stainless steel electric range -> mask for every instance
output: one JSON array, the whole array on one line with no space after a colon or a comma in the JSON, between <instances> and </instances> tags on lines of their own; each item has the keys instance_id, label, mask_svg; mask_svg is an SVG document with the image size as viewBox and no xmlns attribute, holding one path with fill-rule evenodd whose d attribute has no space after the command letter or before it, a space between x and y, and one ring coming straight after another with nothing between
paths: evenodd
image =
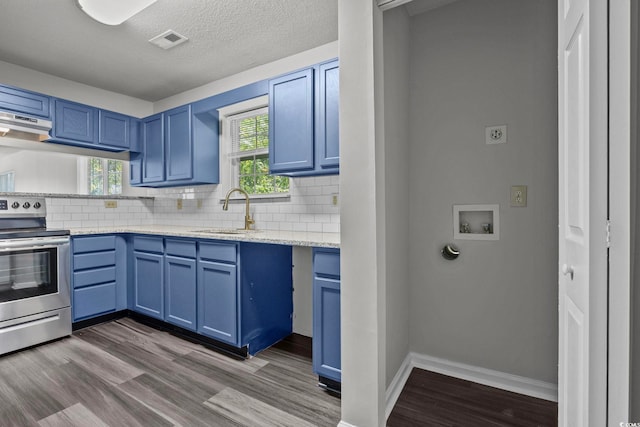
<instances>
[{"instance_id":1,"label":"stainless steel electric range","mask_svg":"<svg viewBox=\"0 0 640 427\"><path fill-rule=\"evenodd\" d=\"M13 197L0 196L0 355L71 334L69 235L68 230L49 230L46 226L46 212L45 199L29 197Z\"/></svg>"}]
</instances>

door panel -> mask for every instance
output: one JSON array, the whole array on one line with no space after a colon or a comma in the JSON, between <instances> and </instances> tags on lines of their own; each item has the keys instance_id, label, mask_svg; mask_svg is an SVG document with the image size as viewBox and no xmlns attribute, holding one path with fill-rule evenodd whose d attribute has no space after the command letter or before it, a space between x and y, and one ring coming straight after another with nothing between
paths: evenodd
<instances>
[{"instance_id":1,"label":"door panel","mask_svg":"<svg viewBox=\"0 0 640 427\"><path fill-rule=\"evenodd\" d=\"M211 337L233 345L238 345L238 318L237 303L238 299L236 266L212 262L199 261L198 266L198 332Z\"/></svg>"},{"instance_id":2,"label":"door panel","mask_svg":"<svg viewBox=\"0 0 640 427\"><path fill-rule=\"evenodd\" d=\"M606 410L606 323L607 255L605 229L607 214L607 143L606 122L607 112L606 81L606 3L595 0L560 0L558 14L559 173L559 345L558 408L559 426L605 426Z\"/></svg>"},{"instance_id":3,"label":"door panel","mask_svg":"<svg viewBox=\"0 0 640 427\"><path fill-rule=\"evenodd\" d=\"M165 315L166 321L191 330L196 330L196 263L195 259L190 259L165 255L165 294L166 302Z\"/></svg>"}]
</instances>

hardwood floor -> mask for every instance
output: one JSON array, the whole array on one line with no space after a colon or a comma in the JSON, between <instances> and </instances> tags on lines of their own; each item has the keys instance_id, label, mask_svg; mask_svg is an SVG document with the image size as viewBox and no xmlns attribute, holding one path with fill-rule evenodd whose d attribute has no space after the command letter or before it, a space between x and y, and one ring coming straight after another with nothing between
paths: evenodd
<instances>
[{"instance_id":1,"label":"hardwood floor","mask_svg":"<svg viewBox=\"0 0 640 427\"><path fill-rule=\"evenodd\" d=\"M557 403L538 399L419 369L414 368L387 422L387 427L424 426L524 426L557 426Z\"/></svg>"},{"instance_id":2,"label":"hardwood floor","mask_svg":"<svg viewBox=\"0 0 640 427\"><path fill-rule=\"evenodd\" d=\"M129 317L75 331L72 337L0 357L0 427L12 427L195 426L336 426L340 420L340 399L320 389L311 368L310 339L295 335L247 360L238 360L137 322ZM532 398L418 369L414 369L387 423L389 427L426 426L556 426L557 407L555 403Z\"/></svg>"},{"instance_id":3,"label":"hardwood floor","mask_svg":"<svg viewBox=\"0 0 640 427\"><path fill-rule=\"evenodd\" d=\"M72 337L0 357L0 426L7 427L140 426L336 426L340 420L340 400L317 387L317 377L312 373L310 357L294 353L307 351L304 346L295 351L296 342L285 342L262 352L250 360L237 360L126 318L75 331Z\"/></svg>"}]
</instances>

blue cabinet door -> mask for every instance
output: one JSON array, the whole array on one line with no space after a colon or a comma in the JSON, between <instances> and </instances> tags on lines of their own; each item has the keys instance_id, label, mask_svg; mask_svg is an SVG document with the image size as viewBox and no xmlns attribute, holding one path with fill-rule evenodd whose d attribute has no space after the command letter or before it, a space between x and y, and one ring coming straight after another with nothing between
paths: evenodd
<instances>
[{"instance_id":1,"label":"blue cabinet door","mask_svg":"<svg viewBox=\"0 0 640 427\"><path fill-rule=\"evenodd\" d=\"M130 185L138 185L142 183L142 168L143 154L138 152L130 152L130 157L129 164L130 168L129 171L129 175Z\"/></svg>"},{"instance_id":2,"label":"blue cabinet door","mask_svg":"<svg viewBox=\"0 0 640 427\"><path fill-rule=\"evenodd\" d=\"M191 259L173 256L165 254L165 321L187 329L196 331L196 263L195 259Z\"/></svg>"},{"instance_id":3,"label":"blue cabinet door","mask_svg":"<svg viewBox=\"0 0 640 427\"><path fill-rule=\"evenodd\" d=\"M339 250L333 249L314 249L313 256L313 268L314 272L313 285L313 361L313 368L315 373L335 381L341 381L340 313L340 269Z\"/></svg>"},{"instance_id":4,"label":"blue cabinet door","mask_svg":"<svg viewBox=\"0 0 640 427\"><path fill-rule=\"evenodd\" d=\"M49 119L51 118L50 109L50 105L51 101L50 97L40 94L16 88L0 85L0 110L8 110L17 113L22 113L26 115L31 115Z\"/></svg>"},{"instance_id":5,"label":"blue cabinet door","mask_svg":"<svg viewBox=\"0 0 640 427\"><path fill-rule=\"evenodd\" d=\"M191 121L192 119L190 104L185 106L179 107L164 113L166 165L165 176L167 181L173 181L189 179L193 178L193 148L191 135L192 127Z\"/></svg>"},{"instance_id":6,"label":"blue cabinet door","mask_svg":"<svg viewBox=\"0 0 640 427\"><path fill-rule=\"evenodd\" d=\"M53 128L54 138L63 139L87 143L94 143L96 139L95 129L95 125L97 109L89 106L68 101L57 99L54 101L55 107L55 118Z\"/></svg>"},{"instance_id":7,"label":"blue cabinet door","mask_svg":"<svg viewBox=\"0 0 640 427\"><path fill-rule=\"evenodd\" d=\"M98 285L74 289L73 294L73 319L76 321L116 311L117 305L117 287L115 282L109 282Z\"/></svg>"},{"instance_id":8,"label":"blue cabinet door","mask_svg":"<svg viewBox=\"0 0 640 427\"><path fill-rule=\"evenodd\" d=\"M163 291L164 281L163 255L146 253L134 251L133 256L134 282L134 296L133 306L134 310L146 315L162 320L164 320L164 295Z\"/></svg>"},{"instance_id":9,"label":"blue cabinet door","mask_svg":"<svg viewBox=\"0 0 640 427\"><path fill-rule=\"evenodd\" d=\"M227 264L199 260L197 284L198 288L198 333L205 335L232 345L238 345L238 315L237 306L238 302L237 273L236 266Z\"/></svg>"},{"instance_id":10,"label":"blue cabinet door","mask_svg":"<svg viewBox=\"0 0 640 427\"><path fill-rule=\"evenodd\" d=\"M98 110L98 144L121 148L124 150L130 149L132 137L132 118L129 116L105 110Z\"/></svg>"},{"instance_id":11,"label":"blue cabinet door","mask_svg":"<svg viewBox=\"0 0 640 427\"><path fill-rule=\"evenodd\" d=\"M319 111L317 127L318 133L316 142L318 150L318 160L320 168L335 168L339 167L339 64L337 60L319 65Z\"/></svg>"},{"instance_id":12,"label":"blue cabinet door","mask_svg":"<svg viewBox=\"0 0 640 427\"><path fill-rule=\"evenodd\" d=\"M271 173L281 173L310 170L314 169L314 69L310 68L274 79L269 82L269 164Z\"/></svg>"},{"instance_id":13,"label":"blue cabinet door","mask_svg":"<svg viewBox=\"0 0 640 427\"><path fill-rule=\"evenodd\" d=\"M145 183L159 182L164 181L164 165L165 161L164 140L164 129L163 122L165 117L161 114L157 114L141 120L141 138L143 158L142 173L142 182Z\"/></svg>"}]
</instances>

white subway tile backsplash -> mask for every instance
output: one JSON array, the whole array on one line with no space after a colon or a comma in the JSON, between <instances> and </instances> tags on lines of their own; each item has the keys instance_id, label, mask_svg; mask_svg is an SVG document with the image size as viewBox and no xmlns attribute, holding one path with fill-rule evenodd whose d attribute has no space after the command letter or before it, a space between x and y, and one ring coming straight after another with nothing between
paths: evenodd
<instances>
[{"instance_id":1,"label":"white subway tile backsplash","mask_svg":"<svg viewBox=\"0 0 640 427\"><path fill-rule=\"evenodd\" d=\"M62 228L128 226L155 224L173 224L201 228L239 228L244 226L245 205L242 201L231 203L228 211L223 211L221 201L228 190L217 185L209 185L204 187L159 189L149 190L148 194L156 199L117 199L117 208L105 208L103 199L79 198L47 198L47 216L48 226L52 228ZM339 208L331 204L333 194L339 193L339 179L335 176L315 177L294 178L290 179L290 195L288 199L264 200L254 200L251 204L251 214L255 217L257 229L271 230L327 232L339 232ZM177 209L177 199L182 199L182 209Z\"/></svg>"}]
</instances>

